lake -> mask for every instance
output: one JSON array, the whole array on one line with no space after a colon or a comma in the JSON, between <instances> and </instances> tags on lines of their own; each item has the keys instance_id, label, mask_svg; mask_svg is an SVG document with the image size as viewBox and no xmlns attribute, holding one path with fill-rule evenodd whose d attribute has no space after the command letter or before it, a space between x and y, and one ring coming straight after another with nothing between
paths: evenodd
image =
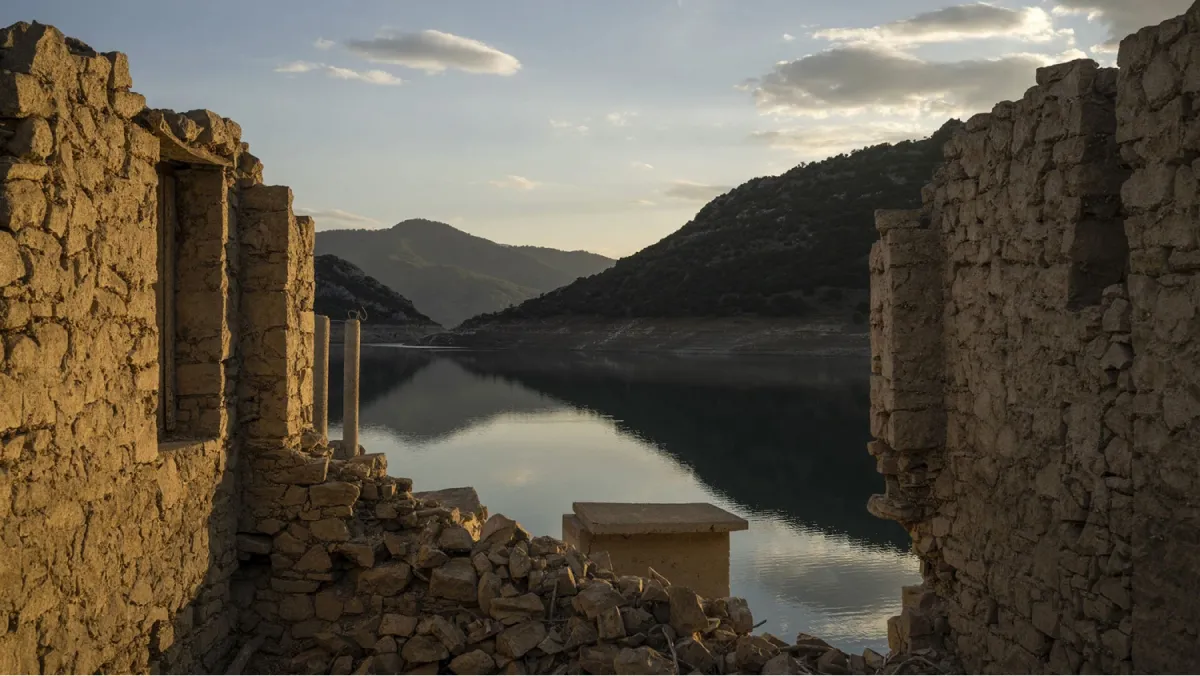
<instances>
[{"instance_id":1,"label":"lake","mask_svg":"<svg viewBox=\"0 0 1200 676\"><path fill-rule=\"evenodd\" d=\"M361 357L360 442L370 452L386 452L390 474L413 478L416 491L473 485L489 510L518 520L534 534L561 537L561 519L575 501L652 502L710 502L750 521L750 530L731 534L731 594L747 598L761 629L790 640L800 631L820 636L848 652L870 647L886 654L886 619L900 611L900 586L920 583L917 559L908 552L909 538L899 525L874 518L865 509L869 496L884 489L868 451L868 357L778 357L444 351L363 345ZM334 345L331 357L330 400L331 438L341 437L341 347Z\"/></svg>"}]
</instances>

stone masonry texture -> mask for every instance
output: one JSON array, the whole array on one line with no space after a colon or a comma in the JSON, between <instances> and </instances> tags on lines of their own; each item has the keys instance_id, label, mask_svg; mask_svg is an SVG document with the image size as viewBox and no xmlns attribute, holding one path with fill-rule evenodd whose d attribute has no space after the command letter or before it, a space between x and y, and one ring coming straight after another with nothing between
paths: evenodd
<instances>
[{"instance_id":1,"label":"stone masonry texture","mask_svg":"<svg viewBox=\"0 0 1200 676\"><path fill-rule=\"evenodd\" d=\"M1116 70L1083 60L1041 69L1026 96L970 119L946 146L946 159L917 210L878 213L879 242L872 251L872 445L887 490L867 507L908 527L925 583L901 590L902 613L887 624L892 655L847 655L804 633L791 643L753 630L753 617L742 599L705 599L657 574L615 576L602 553L589 557L554 539L532 537L513 521L413 497L411 481L389 476L380 454L338 459L313 429L313 221L293 214L290 189L268 185L236 122L207 111L148 110L120 53L100 53L46 25L21 23L0 30L0 672L221 672L230 666L261 673L679 673L868 673L961 668L988 673L1185 672L1200 670L1200 604L1195 604L1195 563L1200 557L1200 351L1197 159L1200 147L1192 97L1200 88L1200 4L1183 15L1123 40Z\"/></svg>"},{"instance_id":2,"label":"stone masonry texture","mask_svg":"<svg viewBox=\"0 0 1200 676\"><path fill-rule=\"evenodd\" d=\"M903 590L903 613L888 624L892 649L946 648L970 671L985 673L1190 673L1200 670L1200 605L1195 602L1200 545L1200 317L1200 187L1197 183L1200 129L1194 98L1200 90L1200 6L1199 2L1184 15L1142 30L1121 42L1117 69L1081 60L1037 70L1037 84L1019 101L998 103L990 113L973 116L945 147L945 164L924 191L922 209L878 213L879 241L872 250L872 452L886 481L886 492L871 499L871 512L906 525L922 563L924 584Z\"/></svg>"},{"instance_id":3,"label":"stone masonry texture","mask_svg":"<svg viewBox=\"0 0 1200 676\"><path fill-rule=\"evenodd\" d=\"M248 152L236 123L204 110L180 114L146 109L144 98L134 92L124 54L100 53L46 25L19 23L0 31L0 590L0 673L202 671L221 669L238 643L239 610L230 595L238 567L237 526L241 508L241 447L297 445L311 410L312 221L292 216L289 190L263 186L261 164ZM156 300L164 186L168 183L174 243L170 301ZM160 371L171 364L169 429L159 430ZM173 321L168 360L161 360L158 313L165 302Z\"/></svg>"}]
</instances>

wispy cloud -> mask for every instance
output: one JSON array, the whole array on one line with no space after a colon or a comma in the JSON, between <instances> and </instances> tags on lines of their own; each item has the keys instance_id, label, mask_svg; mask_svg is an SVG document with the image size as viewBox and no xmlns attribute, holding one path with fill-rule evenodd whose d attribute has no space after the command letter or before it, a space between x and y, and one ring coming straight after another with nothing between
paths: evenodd
<instances>
[{"instance_id":1,"label":"wispy cloud","mask_svg":"<svg viewBox=\"0 0 1200 676\"><path fill-rule=\"evenodd\" d=\"M320 63L301 61L295 61L275 68L275 72L290 74L297 74L313 72L320 72L331 78L357 81L379 85L401 85L403 80L385 71L377 70L356 71L352 69Z\"/></svg>"},{"instance_id":2,"label":"wispy cloud","mask_svg":"<svg viewBox=\"0 0 1200 676\"><path fill-rule=\"evenodd\" d=\"M635 205L647 207L656 206L657 203L651 200L647 199L639 199L634 202Z\"/></svg>"},{"instance_id":3,"label":"wispy cloud","mask_svg":"<svg viewBox=\"0 0 1200 676\"><path fill-rule=\"evenodd\" d=\"M668 197L690 201L707 202L714 198L731 190L731 186L710 185L684 180L676 180L663 190L663 194Z\"/></svg>"},{"instance_id":4,"label":"wispy cloud","mask_svg":"<svg viewBox=\"0 0 1200 676\"><path fill-rule=\"evenodd\" d=\"M795 40L795 36L788 33L784 33L782 37L784 41L788 41L789 42Z\"/></svg>"},{"instance_id":5,"label":"wispy cloud","mask_svg":"<svg viewBox=\"0 0 1200 676\"><path fill-rule=\"evenodd\" d=\"M604 117L611 125L620 127L627 126L630 122L632 118L638 116L638 112L610 112Z\"/></svg>"},{"instance_id":6,"label":"wispy cloud","mask_svg":"<svg viewBox=\"0 0 1200 676\"><path fill-rule=\"evenodd\" d=\"M590 131L587 125L564 120L560 120L551 118L549 121L551 127L557 130L568 131L574 132L580 134L586 134Z\"/></svg>"},{"instance_id":7,"label":"wispy cloud","mask_svg":"<svg viewBox=\"0 0 1200 676\"><path fill-rule=\"evenodd\" d=\"M399 65L432 73L439 73L449 69L455 69L471 73L510 76L519 71L522 65L517 58L480 41L435 30L425 30L420 32L398 34L386 33L372 39L346 41L346 46L350 51L371 61Z\"/></svg>"},{"instance_id":8,"label":"wispy cloud","mask_svg":"<svg viewBox=\"0 0 1200 676\"><path fill-rule=\"evenodd\" d=\"M324 38L318 37L313 44L314 47L320 50L327 50L331 48L336 45L335 41L326 39Z\"/></svg>"},{"instance_id":9,"label":"wispy cloud","mask_svg":"<svg viewBox=\"0 0 1200 676\"><path fill-rule=\"evenodd\" d=\"M488 183L493 186L504 189L523 190L531 190L541 185L540 183L518 175L508 175L505 179L491 180Z\"/></svg>"},{"instance_id":10,"label":"wispy cloud","mask_svg":"<svg viewBox=\"0 0 1200 676\"><path fill-rule=\"evenodd\" d=\"M651 170L655 168L648 163L637 161L631 162L631 167L636 169L645 170Z\"/></svg>"},{"instance_id":11,"label":"wispy cloud","mask_svg":"<svg viewBox=\"0 0 1200 676\"><path fill-rule=\"evenodd\" d=\"M315 221L318 228L330 227L357 228L371 228L378 227L382 224L375 219L339 209L316 209L301 207L294 207L294 213L298 215L304 215L312 217Z\"/></svg>"}]
</instances>

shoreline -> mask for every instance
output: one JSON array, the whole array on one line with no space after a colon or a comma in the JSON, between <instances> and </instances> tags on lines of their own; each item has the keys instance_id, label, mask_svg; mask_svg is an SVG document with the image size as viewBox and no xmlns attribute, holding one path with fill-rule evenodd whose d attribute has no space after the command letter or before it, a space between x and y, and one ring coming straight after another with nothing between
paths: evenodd
<instances>
[{"instance_id":1,"label":"shoreline","mask_svg":"<svg viewBox=\"0 0 1200 676\"><path fill-rule=\"evenodd\" d=\"M855 325L833 319L691 318L674 319L644 318L611 321L591 318L565 318L486 325L431 334L419 339L417 346L480 349L598 352L659 353L725 355L729 354L857 356L870 354L869 334L867 325Z\"/></svg>"}]
</instances>

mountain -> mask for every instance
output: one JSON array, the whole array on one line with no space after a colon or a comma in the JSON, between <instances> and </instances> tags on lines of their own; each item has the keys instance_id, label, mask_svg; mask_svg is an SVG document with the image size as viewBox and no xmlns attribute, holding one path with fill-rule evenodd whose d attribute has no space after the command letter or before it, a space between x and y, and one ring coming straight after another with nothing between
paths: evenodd
<instances>
[{"instance_id":1,"label":"mountain","mask_svg":"<svg viewBox=\"0 0 1200 676\"><path fill-rule=\"evenodd\" d=\"M471 316L503 309L607 268L614 262L610 259L586 252L570 252L534 247L508 246L463 232L443 223L421 219L410 219L383 230L332 230L317 232L316 253L336 255L356 265L387 286L404 294L436 321L447 326L452 326Z\"/></svg>"},{"instance_id":2,"label":"mountain","mask_svg":"<svg viewBox=\"0 0 1200 676\"><path fill-rule=\"evenodd\" d=\"M367 317L363 324L379 324L395 326L424 326L433 330L441 327L416 309L411 301L367 274L363 270L351 263L334 255L316 255L314 260L315 274L315 290L314 311L335 321L345 319L352 310L365 310Z\"/></svg>"},{"instance_id":3,"label":"mountain","mask_svg":"<svg viewBox=\"0 0 1200 676\"><path fill-rule=\"evenodd\" d=\"M564 317L638 318L762 316L771 317L841 316L861 323L865 314L869 278L867 257L877 236L874 226L875 209L919 208L921 189L942 161L942 146L962 123L951 119L928 139L878 145L796 167L780 176L755 178L711 201L678 231L608 269L510 308L471 319L462 328L480 331L524 321Z\"/></svg>"}]
</instances>

